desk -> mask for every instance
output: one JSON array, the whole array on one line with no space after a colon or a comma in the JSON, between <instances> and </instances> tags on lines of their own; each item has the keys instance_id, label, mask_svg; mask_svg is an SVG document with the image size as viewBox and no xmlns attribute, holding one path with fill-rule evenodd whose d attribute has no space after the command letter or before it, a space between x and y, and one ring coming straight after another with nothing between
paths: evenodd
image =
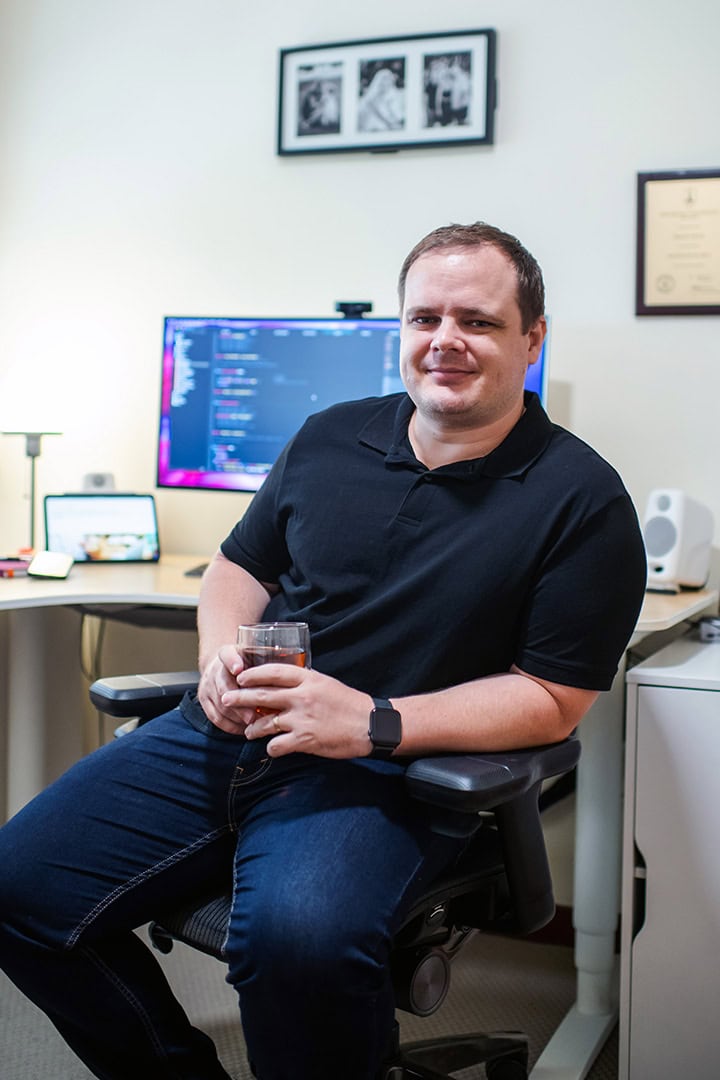
<instances>
[{"instance_id":1,"label":"desk","mask_svg":"<svg viewBox=\"0 0 720 1080\"><path fill-rule=\"evenodd\" d=\"M81 606L102 613L104 609L122 612L132 608L163 607L193 609L197 606L200 578L185 576L185 571L201 562L200 557L164 556L158 564L75 564L66 580L24 578L0 579L0 609L9 612L9 632L7 666L7 814L14 813L45 785L44 746L46 699L52 678L62 678L63 662L53 658L59 644L50 640L46 615L48 608Z\"/></svg>"},{"instance_id":2,"label":"desk","mask_svg":"<svg viewBox=\"0 0 720 1080\"><path fill-rule=\"evenodd\" d=\"M583 1080L618 1017L614 947L620 892L622 779L623 773L624 669L619 672L610 692L601 696L581 725L583 751L578 772L576 815L574 920L576 932L577 999L531 1072L532 1080ZM8 805L15 811L42 786L42 724L31 721L43 715L45 705L43 677L48 656L41 616L43 608L61 605L103 606L123 605L195 607L199 591L199 578L185 578L184 571L200 562L198 557L163 557L159 566L75 566L66 581L0 580L0 608L12 611L8 706ZM717 607L718 593L702 590L677 594L647 594L631 645L654 632L665 631Z\"/></svg>"}]
</instances>

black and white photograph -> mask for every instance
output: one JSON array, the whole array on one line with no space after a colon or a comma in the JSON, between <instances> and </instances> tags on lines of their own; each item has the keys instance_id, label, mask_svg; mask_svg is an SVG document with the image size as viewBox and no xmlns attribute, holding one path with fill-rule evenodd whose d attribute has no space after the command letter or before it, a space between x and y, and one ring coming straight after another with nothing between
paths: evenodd
<instances>
[{"instance_id":1,"label":"black and white photograph","mask_svg":"<svg viewBox=\"0 0 720 1080\"><path fill-rule=\"evenodd\" d=\"M468 125L471 121L472 85L472 53L467 51L459 53L447 53L436 55L426 55L424 59L425 127L456 125Z\"/></svg>"},{"instance_id":2,"label":"black and white photograph","mask_svg":"<svg viewBox=\"0 0 720 1080\"><path fill-rule=\"evenodd\" d=\"M363 132L372 131L400 131L405 125L405 59L401 58L360 61L360 94L358 102L358 130Z\"/></svg>"},{"instance_id":3,"label":"black and white photograph","mask_svg":"<svg viewBox=\"0 0 720 1080\"><path fill-rule=\"evenodd\" d=\"M342 84L342 63L316 65L304 65L300 67L297 89L297 135L301 137L312 134L337 134L340 130L340 119Z\"/></svg>"},{"instance_id":4,"label":"black and white photograph","mask_svg":"<svg viewBox=\"0 0 720 1080\"><path fill-rule=\"evenodd\" d=\"M277 153L281 155L359 151L393 151L412 148L492 144L494 140L496 31L489 29L331 43L280 49Z\"/></svg>"}]
</instances>

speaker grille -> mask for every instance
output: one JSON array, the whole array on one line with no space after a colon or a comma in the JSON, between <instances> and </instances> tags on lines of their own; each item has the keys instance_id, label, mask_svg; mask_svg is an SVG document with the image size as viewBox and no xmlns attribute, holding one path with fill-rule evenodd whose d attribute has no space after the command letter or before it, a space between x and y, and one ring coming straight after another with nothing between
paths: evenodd
<instances>
[{"instance_id":1,"label":"speaker grille","mask_svg":"<svg viewBox=\"0 0 720 1080\"><path fill-rule=\"evenodd\" d=\"M672 550L677 540L677 530L670 518L658 516L650 519L645 523L644 534L645 545L648 555L654 558L665 556Z\"/></svg>"}]
</instances>

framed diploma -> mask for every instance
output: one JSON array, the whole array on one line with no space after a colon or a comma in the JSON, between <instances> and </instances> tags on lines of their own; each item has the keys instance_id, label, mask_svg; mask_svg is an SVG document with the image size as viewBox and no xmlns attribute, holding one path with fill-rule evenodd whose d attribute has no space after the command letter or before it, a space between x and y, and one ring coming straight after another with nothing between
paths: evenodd
<instances>
[{"instance_id":1,"label":"framed diploma","mask_svg":"<svg viewBox=\"0 0 720 1080\"><path fill-rule=\"evenodd\" d=\"M637 174L637 244L636 315L720 315L720 169L683 170Z\"/></svg>"}]
</instances>

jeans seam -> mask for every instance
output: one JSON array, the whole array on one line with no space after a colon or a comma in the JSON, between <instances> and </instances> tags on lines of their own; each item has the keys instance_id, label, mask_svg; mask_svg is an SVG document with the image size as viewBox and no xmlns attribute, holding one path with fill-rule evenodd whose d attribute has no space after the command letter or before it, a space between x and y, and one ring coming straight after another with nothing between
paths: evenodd
<instances>
[{"instance_id":1,"label":"jeans seam","mask_svg":"<svg viewBox=\"0 0 720 1080\"><path fill-rule=\"evenodd\" d=\"M238 774L246 771L245 767L238 765L235 766L235 775L229 784L229 788L230 794L235 789L250 785L266 774L273 760L268 757L263 757L257 761L258 767L251 774L241 779Z\"/></svg>"},{"instance_id":2,"label":"jeans seam","mask_svg":"<svg viewBox=\"0 0 720 1080\"><path fill-rule=\"evenodd\" d=\"M235 906L237 891L238 863L236 858L233 863L232 886L231 902L229 915L221 948L221 954L223 959L228 965L228 974L225 980L229 981L229 962L227 959L227 951L231 928L232 917L235 910ZM241 834L238 831L238 842Z\"/></svg>"},{"instance_id":3,"label":"jeans seam","mask_svg":"<svg viewBox=\"0 0 720 1080\"><path fill-rule=\"evenodd\" d=\"M64 948L69 949L75 945L83 932L110 904L140 883L150 878L162 870L168 868L195 851L211 842L228 831L228 826L224 825L199 838L189 845L168 856L159 862L147 868L126 882L117 886L93 907L78 924L67 940Z\"/></svg>"},{"instance_id":4,"label":"jeans seam","mask_svg":"<svg viewBox=\"0 0 720 1080\"><path fill-rule=\"evenodd\" d=\"M241 827L235 812L235 801L234 797L238 789L249 784L265 775L272 765L272 760L269 756L260 759L258 763L260 767L250 776L242 780L238 776L245 771L242 766L236 764L236 775L229 785L228 790L228 801L227 810L228 820L237 835L239 844L241 832ZM221 947L221 954L223 958L227 958L227 948L229 940L232 917L234 911L237 892L237 879L238 867L236 858L233 865L232 889L230 913Z\"/></svg>"},{"instance_id":5,"label":"jeans seam","mask_svg":"<svg viewBox=\"0 0 720 1080\"><path fill-rule=\"evenodd\" d=\"M166 1058L162 1040L157 1033L151 1016L128 986L116 976L113 971L91 947L84 947L83 951L88 958L114 986L118 992L122 995L138 1017L149 1038L156 1057L161 1058Z\"/></svg>"},{"instance_id":6,"label":"jeans seam","mask_svg":"<svg viewBox=\"0 0 720 1080\"><path fill-rule=\"evenodd\" d=\"M268 756L259 760L257 769L245 778L241 779L239 774L245 771L241 765L235 765L235 775L228 785L227 806L227 818L232 830L237 832L239 825L235 811L235 794L244 787L248 787L265 775L273 762Z\"/></svg>"}]
</instances>

